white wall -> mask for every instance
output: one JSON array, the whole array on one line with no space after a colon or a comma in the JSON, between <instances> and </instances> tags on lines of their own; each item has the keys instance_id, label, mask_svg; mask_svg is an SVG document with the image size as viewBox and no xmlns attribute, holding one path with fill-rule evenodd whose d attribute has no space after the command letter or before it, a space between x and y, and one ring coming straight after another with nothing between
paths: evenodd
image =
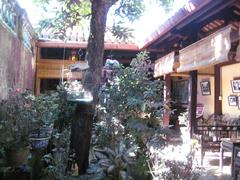
<instances>
[{"instance_id":1,"label":"white wall","mask_svg":"<svg viewBox=\"0 0 240 180\"><path fill-rule=\"evenodd\" d=\"M205 104L204 105L204 117L206 118L210 115L214 113L214 77L212 76L204 76L200 75L202 76L198 76L198 80L197 97L197 103ZM199 83L203 81L209 81L210 83L210 88L211 94L209 95L202 95L201 87Z\"/></svg>"},{"instance_id":2,"label":"white wall","mask_svg":"<svg viewBox=\"0 0 240 180\"><path fill-rule=\"evenodd\" d=\"M239 117L240 115L240 108L239 110L238 106L229 106L228 100L228 96L231 95L237 95L240 102L240 93L234 93L232 92L231 81L232 80L237 77L239 77L240 79L240 63L236 63L238 64L234 64L222 67L221 70L221 80L222 104L222 110L223 114L228 114L232 117Z\"/></svg>"}]
</instances>

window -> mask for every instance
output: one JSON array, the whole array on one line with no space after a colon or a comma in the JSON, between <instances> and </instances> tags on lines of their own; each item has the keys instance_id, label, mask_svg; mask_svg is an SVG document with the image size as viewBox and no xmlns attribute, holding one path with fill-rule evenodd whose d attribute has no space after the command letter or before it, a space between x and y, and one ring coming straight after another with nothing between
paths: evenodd
<instances>
[{"instance_id":1,"label":"window","mask_svg":"<svg viewBox=\"0 0 240 180\"><path fill-rule=\"evenodd\" d=\"M188 103L188 80L184 79L180 80L174 80L172 83L172 93L173 101L175 101L177 103L184 104Z\"/></svg>"}]
</instances>

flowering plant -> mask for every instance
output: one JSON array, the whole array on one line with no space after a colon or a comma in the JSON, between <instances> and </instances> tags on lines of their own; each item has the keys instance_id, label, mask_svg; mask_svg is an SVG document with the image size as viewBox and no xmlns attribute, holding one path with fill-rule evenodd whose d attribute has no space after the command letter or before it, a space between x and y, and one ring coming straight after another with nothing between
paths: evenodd
<instances>
[{"instance_id":1,"label":"flowering plant","mask_svg":"<svg viewBox=\"0 0 240 180\"><path fill-rule=\"evenodd\" d=\"M8 99L0 101L0 142L1 146L3 146L7 148L13 148L22 147L28 145L29 134L31 133L34 128L34 124L32 121L33 113L34 113L31 108L35 98L29 90L27 90L23 92L22 93L20 89L15 90L17 91L10 90Z\"/></svg>"}]
</instances>

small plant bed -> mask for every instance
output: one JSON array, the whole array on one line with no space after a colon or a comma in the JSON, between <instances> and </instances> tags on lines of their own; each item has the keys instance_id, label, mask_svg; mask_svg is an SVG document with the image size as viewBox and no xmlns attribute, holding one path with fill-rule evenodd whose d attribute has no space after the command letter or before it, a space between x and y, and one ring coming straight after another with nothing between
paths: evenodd
<instances>
[{"instance_id":1,"label":"small plant bed","mask_svg":"<svg viewBox=\"0 0 240 180\"><path fill-rule=\"evenodd\" d=\"M11 177L16 174L32 174L33 171L37 172L37 178L52 171L45 162L46 158L46 154L52 154L53 159L59 159L61 155L55 155L61 150L65 151L63 157L68 151L70 139L70 126L73 115L75 105L70 104L66 99L66 93L60 86L58 91L54 91L48 92L39 96L35 96L29 91L24 91L19 89L10 91L8 99L0 101L0 169L5 171L0 175L4 178ZM63 164L64 163L56 161L56 167L59 163ZM61 174L65 177L65 169ZM56 171L58 177L60 172ZM68 162L64 162L66 167ZM67 145L63 144L67 142Z\"/></svg>"}]
</instances>

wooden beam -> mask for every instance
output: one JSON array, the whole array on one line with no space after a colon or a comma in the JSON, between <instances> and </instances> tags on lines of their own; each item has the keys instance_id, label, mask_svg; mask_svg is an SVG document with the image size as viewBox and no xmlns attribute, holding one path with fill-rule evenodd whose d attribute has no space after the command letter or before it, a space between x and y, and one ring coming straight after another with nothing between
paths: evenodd
<instances>
[{"instance_id":1,"label":"wooden beam","mask_svg":"<svg viewBox=\"0 0 240 180\"><path fill-rule=\"evenodd\" d=\"M191 137L192 137L194 130L194 129L196 126L196 115L197 99L197 86L198 82L197 77L197 70L193 70L195 71L190 71L189 84L189 88L188 109L189 114L190 128L190 133Z\"/></svg>"},{"instance_id":2,"label":"wooden beam","mask_svg":"<svg viewBox=\"0 0 240 180\"><path fill-rule=\"evenodd\" d=\"M187 73L171 73L172 78L173 77L175 76L176 77L180 77L178 76L183 77L187 77L191 76ZM214 74L208 73L198 73L198 76L210 76L214 77Z\"/></svg>"},{"instance_id":3,"label":"wooden beam","mask_svg":"<svg viewBox=\"0 0 240 180\"><path fill-rule=\"evenodd\" d=\"M171 76L175 77L173 76L180 77L178 76L183 77L187 77L191 76L187 73L171 73Z\"/></svg>"},{"instance_id":4,"label":"wooden beam","mask_svg":"<svg viewBox=\"0 0 240 180\"><path fill-rule=\"evenodd\" d=\"M225 0L220 0L214 1L206 0L206 3L204 3L205 7L204 8L200 7L201 9L197 12L193 14L189 15L190 17L185 19L185 22L183 22L175 27L177 28L175 29L180 29L186 26L192 22L196 21L198 19L199 21L203 21L211 16L209 15L210 13L212 17L214 15L218 12L219 12L228 5L232 3L234 1L232 0L226 2L228 3L222 2ZM200 18L201 17L203 18Z\"/></svg>"},{"instance_id":5,"label":"wooden beam","mask_svg":"<svg viewBox=\"0 0 240 180\"><path fill-rule=\"evenodd\" d=\"M44 48L81 48L86 49L87 47L87 42L66 42L66 43L62 41L38 41L36 44L37 47ZM132 43L118 43L112 42L114 43L105 42L104 47L105 50L119 50L136 51L140 51L137 45Z\"/></svg>"},{"instance_id":6,"label":"wooden beam","mask_svg":"<svg viewBox=\"0 0 240 180\"><path fill-rule=\"evenodd\" d=\"M219 65L215 65L214 68L214 74L215 72L214 81L214 114L219 115L223 114L222 113L222 102L220 98L221 96L221 74L220 67Z\"/></svg>"},{"instance_id":7,"label":"wooden beam","mask_svg":"<svg viewBox=\"0 0 240 180\"><path fill-rule=\"evenodd\" d=\"M235 0L230 0L226 1L223 3L222 4L220 0L219 0L215 2L220 4L217 4L219 5L215 7L215 8L208 11L201 17L203 18L199 18L198 22L199 21L200 22L204 21L209 18L215 15L220 12L222 13L225 11L222 11L223 9L231 5L232 5Z\"/></svg>"}]
</instances>

